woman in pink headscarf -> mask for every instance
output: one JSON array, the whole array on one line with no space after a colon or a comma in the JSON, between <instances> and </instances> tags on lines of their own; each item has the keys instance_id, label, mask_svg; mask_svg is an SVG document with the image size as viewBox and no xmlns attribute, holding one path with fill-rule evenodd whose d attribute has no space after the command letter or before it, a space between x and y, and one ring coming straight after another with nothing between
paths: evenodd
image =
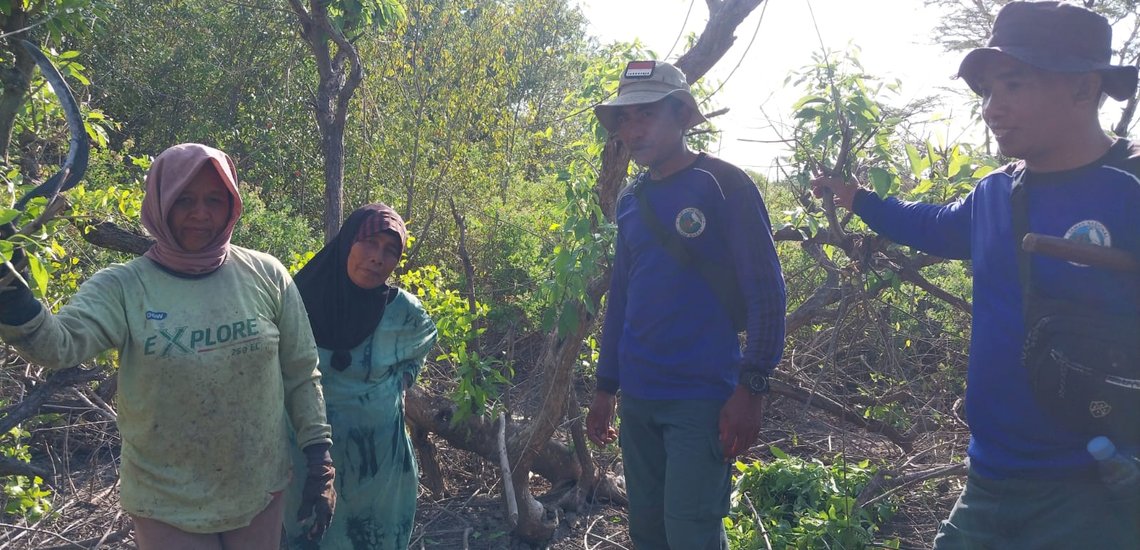
<instances>
[{"instance_id":1,"label":"woman in pink headscarf","mask_svg":"<svg viewBox=\"0 0 1140 550\"><path fill-rule=\"evenodd\" d=\"M0 294L0 336L31 362L50 368L69 368L110 349L119 351L118 424L122 439L121 504L134 520L136 541L141 549L278 549L284 508L281 493L290 481L289 425L308 459L304 487L302 514L315 517L309 535L318 539L330 520L335 501L330 449L331 436L320 388L317 351L303 303L285 268L271 256L232 245L229 240L242 210L234 163L224 152L199 144L181 144L166 150L155 160L147 176L141 220L156 242L143 257L102 269L83 284L68 304L53 315L22 285Z\"/></svg>"}]
</instances>

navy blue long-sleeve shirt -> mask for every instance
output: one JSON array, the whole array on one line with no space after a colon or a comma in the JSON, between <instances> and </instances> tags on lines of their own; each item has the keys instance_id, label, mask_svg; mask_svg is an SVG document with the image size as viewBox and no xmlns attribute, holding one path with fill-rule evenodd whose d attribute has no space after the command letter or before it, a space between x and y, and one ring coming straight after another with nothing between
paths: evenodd
<instances>
[{"instance_id":1,"label":"navy blue long-sleeve shirt","mask_svg":"<svg viewBox=\"0 0 1140 550\"><path fill-rule=\"evenodd\" d=\"M778 364L783 352L786 298L785 287L765 205L754 183L740 168L702 153L691 165L660 181L643 177L647 202L666 230L677 233L694 260L733 268L747 312L746 343L743 353L727 307L697 269L681 265L662 245L653 230L644 224L637 199L628 187L619 197L616 215L618 228L613 269L597 371L599 389L613 393L620 387L625 394L642 399L725 399L735 390L741 368L754 368L769 372Z\"/></svg>"},{"instance_id":2,"label":"navy blue long-sleeve shirt","mask_svg":"<svg viewBox=\"0 0 1140 550\"><path fill-rule=\"evenodd\" d=\"M1035 400L1020 356L1026 331L1012 216L1011 192L1015 170L1022 170L1020 162L986 176L967 197L946 206L882 199L868 191L859 191L852 208L873 230L899 243L948 259L970 259L973 264L973 311L966 398L967 419L972 431L968 450L972 468L988 478L1060 478L1089 476L1094 465L1085 448L1088 438L1062 429ZM1081 168L1053 173L1026 172L1029 226L1031 232L1119 248L1140 256L1140 148L1120 139L1104 158ZM1034 284L1046 297L1074 299L1118 314L1136 311L1140 300L1134 275L1086 267L1043 256L1032 257Z\"/></svg>"}]
</instances>

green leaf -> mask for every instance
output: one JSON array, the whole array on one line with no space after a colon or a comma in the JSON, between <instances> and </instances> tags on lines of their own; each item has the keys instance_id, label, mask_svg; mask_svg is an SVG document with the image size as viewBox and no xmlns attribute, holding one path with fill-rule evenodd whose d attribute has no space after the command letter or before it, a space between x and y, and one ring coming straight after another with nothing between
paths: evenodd
<instances>
[{"instance_id":1,"label":"green leaf","mask_svg":"<svg viewBox=\"0 0 1140 550\"><path fill-rule=\"evenodd\" d=\"M972 173L971 178L974 179L979 179L987 175L995 169L993 166L980 166Z\"/></svg>"},{"instance_id":2,"label":"green leaf","mask_svg":"<svg viewBox=\"0 0 1140 550\"><path fill-rule=\"evenodd\" d=\"M779 459L784 460L788 459L788 455L776 446L772 445L768 447L773 456Z\"/></svg>"},{"instance_id":3,"label":"green leaf","mask_svg":"<svg viewBox=\"0 0 1140 550\"><path fill-rule=\"evenodd\" d=\"M809 95L803 97L793 105L792 109L800 109L808 105L815 104L826 104L830 101L828 99L817 95Z\"/></svg>"},{"instance_id":4,"label":"green leaf","mask_svg":"<svg viewBox=\"0 0 1140 550\"><path fill-rule=\"evenodd\" d=\"M812 236L819 234L819 222L815 216L807 216L806 220L811 237Z\"/></svg>"},{"instance_id":5,"label":"green leaf","mask_svg":"<svg viewBox=\"0 0 1140 550\"><path fill-rule=\"evenodd\" d=\"M809 107L798 110L794 116L798 119L805 119L816 118L820 117L823 113L819 110L814 108Z\"/></svg>"},{"instance_id":6,"label":"green leaf","mask_svg":"<svg viewBox=\"0 0 1140 550\"><path fill-rule=\"evenodd\" d=\"M579 321L577 309L568 305L563 309L559 319L558 328L559 334L564 336L570 333L573 328L577 325Z\"/></svg>"},{"instance_id":7,"label":"green leaf","mask_svg":"<svg viewBox=\"0 0 1140 550\"><path fill-rule=\"evenodd\" d=\"M870 179L874 190L879 197L887 197L890 191L894 179L892 175L883 168L873 167L868 170L868 176Z\"/></svg>"},{"instance_id":8,"label":"green leaf","mask_svg":"<svg viewBox=\"0 0 1140 550\"><path fill-rule=\"evenodd\" d=\"M910 164L911 172L915 179L920 179L929 165L929 160L925 160L923 159L915 146L911 144L906 144L906 150Z\"/></svg>"},{"instance_id":9,"label":"green leaf","mask_svg":"<svg viewBox=\"0 0 1140 550\"><path fill-rule=\"evenodd\" d=\"M45 267L36 256L29 254L27 257L32 281L39 292L40 297L46 295L47 291L47 287L49 280L49 275Z\"/></svg>"},{"instance_id":10,"label":"green leaf","mask_svg":"<svg viewBox=\"0 0 1140 550\"><path fill-rule=\"evenodd\" d=\"M962 168L970 159L965 155L961 154L958 146L954 146L951 150L950 155L950 160L947 173L948 177L955 177Z\"/></svg>"},{"instance_id":11,"label":"green leaf","mask_svg":"<svg viewBox=\"0 0 1140 550\"><path fill-rule=\"evenodd\" d=\"M6 208L2 208L0 211L0 224L8 223L13 221L22 213L18 210Z\"/></svg>"}]
</instances>

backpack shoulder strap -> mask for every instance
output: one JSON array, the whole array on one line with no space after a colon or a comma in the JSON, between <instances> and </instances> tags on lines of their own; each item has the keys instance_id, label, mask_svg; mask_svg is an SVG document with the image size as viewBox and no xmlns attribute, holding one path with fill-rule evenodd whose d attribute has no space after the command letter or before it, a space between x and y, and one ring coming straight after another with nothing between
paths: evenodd
<instances>
[{"instance_id":1,"label":"backpack shoulder strap","mask_svg":"<svg viewBox=\"0 0 1140 550\"><path fill-rule=\"evenodd\" d=\"M747 312L736 277L734 266L725 266L696 260L678 236L667 229L653 210L646 195L646 179L643 174L634 182L632 192L636 198L639 214L644 223L654 235L663 249L683 267L696 270L705 280L732 318L733 325L739 331L743 331L746 326Z\"/></svg>"},{"instance_id":2,"label":"backpack shoulder strap","mask_svg":"<svg viewBox=\"0 0 1140 550\"><path fill-rule=\"evenodd\" d=\"M669 232L659 218L653 211L648 201L645 190L647 180L642 176L633 184L633 193L637 202L639 213L643 222L651 231L665 250L680 264L684 266L690 266L694 264L692 256L676 236Z\"/></svg>"}]
</instances>

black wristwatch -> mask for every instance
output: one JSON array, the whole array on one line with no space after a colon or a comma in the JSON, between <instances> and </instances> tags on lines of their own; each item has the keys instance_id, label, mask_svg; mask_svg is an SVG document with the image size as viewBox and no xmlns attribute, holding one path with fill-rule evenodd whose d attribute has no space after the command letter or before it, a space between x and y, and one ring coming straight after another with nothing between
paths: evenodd
<instances>
[{"instance_id":1,"label":"black wristwatch","mask_svg":"<svg viewBox=\"0 0 1140 550\"><path fill-rule=\"evenodd\" d=\"M740 385L744 386L753 396L767 394L770 388L769 381L769 374L759 370L746 370L742 372L740 379Z\"/></svg>"}]
</instances>

